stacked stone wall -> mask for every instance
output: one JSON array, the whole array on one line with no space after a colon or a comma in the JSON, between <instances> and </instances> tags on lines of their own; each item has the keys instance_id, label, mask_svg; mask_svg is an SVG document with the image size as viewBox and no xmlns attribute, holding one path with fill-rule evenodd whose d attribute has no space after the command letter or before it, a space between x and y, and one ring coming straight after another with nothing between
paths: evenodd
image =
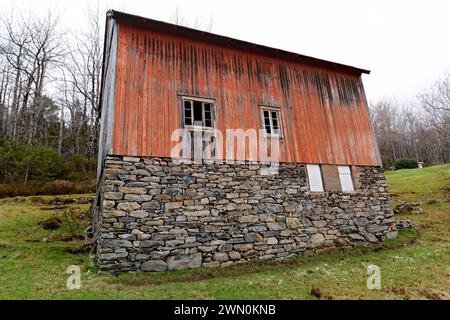
<instances>
[{"instance_id":1,"label":"stacked stone wall","mask_svg":"<svg viewBox=\"0 0 450 320\"><path fill-rule=\"evenodd\" d=\"M280 164L278 175L264 175L268 165L257 163L213 164L176 164L169 159L107 156L98 192L98 205L94 218L97 241L97 261L100 269L107 271L161 271L184 268L207 267L224 267L254 259L263 260L288 258L310 251L332 250L339 247L367 244L395 237L397 233L389 199L385 177L381 168L357 166L351 167L356 193L331 192L315 193L309 191L304 164Z\"/></svg>"}]
</instances>

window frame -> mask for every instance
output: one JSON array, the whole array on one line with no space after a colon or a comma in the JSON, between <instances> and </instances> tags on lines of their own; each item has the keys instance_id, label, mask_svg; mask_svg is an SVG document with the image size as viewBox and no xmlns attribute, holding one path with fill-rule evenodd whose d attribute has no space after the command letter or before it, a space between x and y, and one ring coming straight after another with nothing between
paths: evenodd
<instances>
[{"instance_id":1,"label":"window frame","mask_svg":"<svg viewBox=\"0 0 450 320\"><path fill-rule=\"evenodd\" d=\"M260 111L261 115L262 127L264 131L264 137L269 138L277 138L282 139L284 138L283 131L282 116L280 107L263 105L260 105ZM274 133L272 116L272 112L276 112L277 116L278 126L278 133ZM269 114L270 127L271 133L268 133L266 129L265 119L264 115L264 111L267 111Z\"/></svg>"},{"instance_id":2,"label":"window frame","mask_svg":"<svg viewBox=\"0 0 450 320\"><path fill-rule=\"evenodd\" d=\"M184 128L194 131L196 130L207 131L213 131L217 128L216 105L216 100L211 98L207 98L195 96L181 95L181 112L183 129ZM194 102L202 102L202 126L195 125L194 116ZM211 109L210 111L211 115L211 126L205 126L205 104L211 104ZM191 113L192 125L186 123L186 118L185 113L186 115L185 102L187 101L191 102Z\"/></svg>"}]
</instances>

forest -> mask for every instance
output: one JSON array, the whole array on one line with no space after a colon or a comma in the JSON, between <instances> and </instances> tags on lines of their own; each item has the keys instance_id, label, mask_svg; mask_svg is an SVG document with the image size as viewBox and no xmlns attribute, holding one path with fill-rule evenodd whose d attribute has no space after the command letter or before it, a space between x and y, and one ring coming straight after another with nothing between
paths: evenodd
<instances>
[{"instance_id":1,"label":"forest","mask_svg":"<svg viewBox=\"0 0 450 320\"><path fill-rule=\"evenodd\" d=\"M98 6L86 9L81 30L69 30L63 27L57 13L51 12L42 17L17 11L2 13L0 20L0 196L92 192L95 188L96 162L100 117L99 103L102 67L104 21L104 12ZM450 163L450 74L447 73L417 94L409 104L403 105L392 99L385 99L369 104L374 131L377 139L384 167L388 169L407 159L423 162L427 165ZM171 22L182 24L183 20L177 11Z\"/></svg>"}]
</instances>

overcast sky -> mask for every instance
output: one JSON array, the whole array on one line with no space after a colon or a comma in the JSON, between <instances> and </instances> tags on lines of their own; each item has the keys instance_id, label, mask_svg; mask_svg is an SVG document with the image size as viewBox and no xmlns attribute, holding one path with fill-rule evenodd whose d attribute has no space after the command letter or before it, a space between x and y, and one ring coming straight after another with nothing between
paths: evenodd
<instances>
[{"instance_id":1,"label":"overcast sky","mask_svg":"<svg viewBox=\"0 0 450 320\"><path fill-rule=\"evenodd\" d=\"M371 74L363 76L365 88L370 103L386 98L394 99L401 103L407 103L413 100L418 92L428 87L446 72L450 72L450 0L407 1L379 0L375 1L347 0L333 1L317 0L313 1L263 0L250 1L240 0L171 0L167 1L143 0L99 0L100 6L105 9L110 8L159 20L170 21L177 7L186 21L193 23L197 18L206 22L213 18L212 32L223 35L371 70ZM29 10L34 14L44 14L47 7L62 13L62 23L66 28L76 29L83 23L84 13L89 2L95 5L97 1L81 0L0 0L0 11L7 10L14 6L24 10Z\"/></svg>"}]
</instances>

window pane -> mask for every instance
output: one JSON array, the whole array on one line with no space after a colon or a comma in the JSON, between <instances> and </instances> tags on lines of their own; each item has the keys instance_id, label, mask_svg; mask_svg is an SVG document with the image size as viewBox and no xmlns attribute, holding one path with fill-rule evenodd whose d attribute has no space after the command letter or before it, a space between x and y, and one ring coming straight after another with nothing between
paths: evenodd
<instances>
[{"instance_id":1,"label":"window pane","mask_svg":"<svg viewBox=\"0 0 450 320\"><path fill-rule=\"evenodd\" d=\"M271 132L270 119L268 118L264 118L265 128L266 131L269 135Z\"/></svg>"},{"instance_id":2,"label":"window pane","mask_svg":"<svg viewBox=\"0 0 450 320\"><path fill-rule=\"evenodd\" d=\"M278 123L277 119L272 118L272 123L274 130L275 128L278 129Z\"/></svg>"},{"instance_id":3,"label":"window pane","mask_svg":"<svg viewBox=\"0 0 450 320\"><path fill-rule=\"evenodd\" d=\"M188 125L192 125L192 114L191 101L184 101L184 116L185 124Z\"/></svg>"},{"instance_id":4,"label":"window pane","mask_svg":"<svg viewBox=\"0 0 450 320\"><path fill-rule=\"evenodd\" d=\"M202 102L198 101L193 101L194 125L202 125L203 120L202 111ZM200 123L197 123L198 122Z\"/></svg>"},{"instance_id":5,"label":"window pane","mask_svg":"<svg viewBox=\"0 0 450 320\"><path fill-rule=\"evenodd\" d=\"M205 120L211 120L211 112L207 111L209 112L205 111Z\"/></svg>"},{"instance_id":6,"label":"window pane","mask_svg":"<svg viewBox=\"0 0 450 320\"><path fill-rule=\"evenodd\" d=\"M278 117L278 112L273 111L271 112L272 120L272 125L274 133L275 134L279 134L279 130Z\"/></svg>"},{"instance_id":7,"label":"window pane","mask_svg":"<svg viewBox=\"0 0 450 320\"><path fill-rule=\"evenodd\" d=\"M272 116L272 119L276 120L277 118L277 112L273 111L271 112Z\"/></svg>"}]
</instances>

